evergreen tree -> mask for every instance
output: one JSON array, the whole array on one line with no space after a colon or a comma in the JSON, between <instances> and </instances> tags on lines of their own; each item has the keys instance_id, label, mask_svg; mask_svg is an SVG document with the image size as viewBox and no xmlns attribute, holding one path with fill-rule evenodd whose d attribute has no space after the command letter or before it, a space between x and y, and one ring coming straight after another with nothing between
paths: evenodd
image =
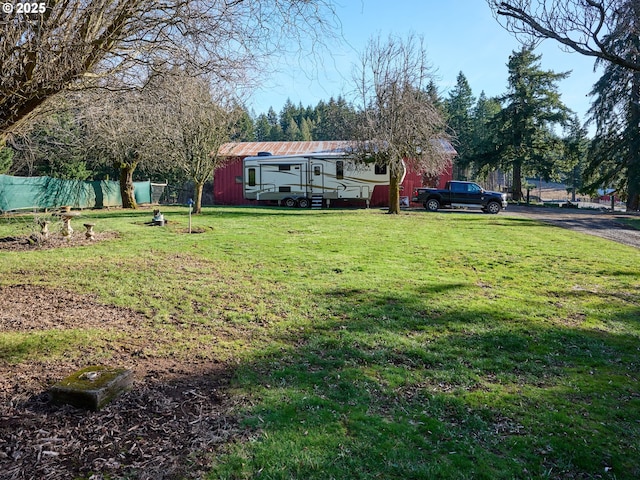
<instances>
[{"instance_id":1,"label":"evergreen tree","mask_svg":"<svg viewBox=\"0 0 640 480\"><path fill-rule=\"evenodd\" d=\"M599 187L615 187L626 199L627 211L640 210L640 71L630 69L614 63L607 63L601 78L596 82L591 93L595 97L590 112L590 120L596 124L597 131L591 148L589 165L586 172L589 181L588 186L593 190ZM623 58L636 61L640 56L640 2L630 0L623 3L616 27L606 38L607 46Z\"/></svg>"},{"instance_id":2,"label":"evergreen tree","mask_svg":"<svg viewBox=\"0 0 640 480\"><path fill-rule=\"evenodd\" d=\"M279 119L278 115L273 108L274 107L270 107L266 115L269 124L272 128L279 124Z\"/></svg>"},{"instance_id":3,"label":"evergreen tree","mask_svg":"<svg viewBox=\"0 0 640 480\"><path fill-rule=\"evenodd\" d=\"M244 109L242 109L242 112L238 114L239 118L233 130L230 140L237 142L247 142L256 141L256 135L254 127L254 123L251 117L248 112Z\"/></svg>"},{"instance_id":4,"label":"evergreen tree","mask_svg":"<svg viewBox=\"0 0 640 480\"><path fill-rule=\"evenodd\" d=\"M302 134L298 125L293 117L289 117L288 122L284 131L284 141L300 141L303 139Z\"/></svg>"},{"instance_id":5,"label":"evergreen tree","mask_svg":"<svg viewBox=\"0 0 640 480\"><path fill-rule=\"evenodd\" d=\"M314 121L306 117L302 119L302 123L300 128L301 136L302 141L313 141L312 135L312 131L314 126Z\"/></svg>"},{"instance_id":6,"label":"evergreen tree","mask_svg":"<svg viewBox=\"0 0 640 480\"><path fill-rule=\"evenodd\" d=\"M441 113L446 115L446 108L442 99L440 93L436 84L434 80L430 80L425 89L427 96L434 107L438 109Z\"/></svg>"},{"instance_id":7,"label":"evergreen tree","mask_svg":"<svg viewBox=\"0 0 640 480\"><path fill-rule=\"evenodd\" d=\"M582 176L587 158L589 143L586 130L580 123L577 117L573 116L570 120L564 140L564 156L565 166L562 181L569 186L569 190L572 195L572 201L576 201L576 193L582 191Z\"/></svg>"},{"instance_id":8,"label":"evergreen tree","mask_svg":"<svg viewBox=\"0 0 640 480\"><path fill-rule=\"evenodd\" d=\"M355 125L357 115L354 107L346 101L343 97L340 96L336 99L331 97L328 103L322 101L318 103L315 109L315 114L316 120L313 132L313 139L322 141L343 140L350 140L354 138Z\"/></svg>"},{"instance_id":9,"label":"evergreen tree","mask_svg":"<svg viewBox=\"0 0 640 480\"><path fill-rule=\"evenodd\" d=\"M557 82L567 77L570 73L559 73L541 70L539 63L541 56L533 54L533 48L524 48L511 55L508 63L509 77L509 90L500 100L506 105L493 119L499 123L495 126L498 158L503 169L513 172L513 199L519 201L522 197L522 180L524 175L535 175L548 180L554 170L558 157L556 153L561 147L561 140L553 134L553 126L566 123L570 111L561 101L558 91Z\"/></svg>"},{"instance_id":10,"label":"evergreen tree","mask_svg":"<svg viewBox=\"0 0 640 480\"><path fill-rule=\"evenodd\" d=\"M472 126L473 136L471 140L471 150L470 167L472 177L479 173L484 168L486 175L488 168L497 168L499 165L497 151L497 135L495 118L501 110L501 105L499 100L495 98L487 98L485 92L482 91L472 112Z\"/></svg>"},{"instance_id":11,"label":"evergreen tree","mask_svg":"<svg viewBox=\"0 0 640 480\"><path fill-rule=\"evenodd\" d=\"M262 142L269 141L271 137L271 132L272 126L270 123L266 114L260 114L256 119L254 123L254 137L255 141Z\"/></svg>"},{"instance_id":12,"label":"evergreen tree","mask_svg":"<svg viewBox=\"0 0 640 480\"><path fill-rule=\"evenodd\" d=\"M292 120L298 125L297 119L299 112L298 108L294 105L290 99L287 99L279 115L279 123L285 135L285 140L292 140L288 136L287 132L292 126Z\"/></svg>"},{"instance_id":13,"label":"evergreen tree","mask_svg":"<svg viewBox=\"0 0 640 480\"><path fill-rule=\"evenodd\" d=\"M280 123L277 123L277 124L271 127L269 136L268 141L276 142L285 141L285 135Z\"/></svg>"},{"instance_id":14,"label":"evergreen tree","mask_svg":"<svg viewBox=\"0 0 640 480\"><path fill-rule=\"evenodd\" d=\"M475 101L471 88L464 74L460 72L457 77L457 81L456 85L449 95L449 99L445 100L444 105L447 116L448 124L451 130L455 140L454 145L458 153L454 162L454 178L459 179L467 178L468 174L468 170L473 157L473 126L472 111Z\"/></svg>"}]
</instances>

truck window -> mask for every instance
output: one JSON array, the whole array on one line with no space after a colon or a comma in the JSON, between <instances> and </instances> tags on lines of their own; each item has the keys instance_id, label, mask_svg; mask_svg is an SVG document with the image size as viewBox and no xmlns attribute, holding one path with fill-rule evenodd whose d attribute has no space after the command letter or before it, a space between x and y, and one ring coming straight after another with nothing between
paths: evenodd
<instances>
[{"instance_id":1,"label":"truck window","mask_svg":"<svg viewBox=\"0 0 640 480\"><path fill-rule=\"evenodd\" d=\"M336 161L336 179L343 179L344 177L344 162L342 161Z\"/></svg>"},{"instance_id":2,"label":"truck window","mask_svg":"<svg viewBox=\"0 0 640 480\"><path fill-rule=\"evenodd\" d=\"M256 169L254 168L249 168L248 171L248 185L251 186L255 186L256 184Z\"/></svg>"},{"instance_id":3,"label":"truck window","mask_svg":"<svg viewBox=\"0 0 640 480\"><path fill-rule=\"evenodd\" d=\"M451 185L450 187L451 191L456 192L466 192L467 190L467 185L465 184L454 182L449 185Z\"/></svg>"}]
</instances>

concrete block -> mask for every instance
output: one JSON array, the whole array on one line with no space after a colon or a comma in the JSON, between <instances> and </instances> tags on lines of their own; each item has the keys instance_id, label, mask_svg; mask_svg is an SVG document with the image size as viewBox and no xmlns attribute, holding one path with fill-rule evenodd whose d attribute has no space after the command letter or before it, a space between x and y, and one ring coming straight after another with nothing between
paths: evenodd
<instances>
[{"instance_id":1,"label":"concrete block","mask_svg":"<svg viewBox=\"0 0 640 480\"><path fill-rule=\"evenodd\" d=\"M131 388L133 381L133 371L121 368L111 368L104 366L89 366L72 374L51 387L50 394L52 402L59 404L69 404L81 408L97 411L123 392Z\"/></svg>"}]
</instances>

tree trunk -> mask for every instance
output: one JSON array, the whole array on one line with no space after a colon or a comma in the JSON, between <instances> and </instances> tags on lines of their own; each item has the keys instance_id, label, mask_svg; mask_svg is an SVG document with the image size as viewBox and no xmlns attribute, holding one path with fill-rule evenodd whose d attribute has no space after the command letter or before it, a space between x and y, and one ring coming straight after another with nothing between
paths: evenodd
<instances>
[{"instance_id":1,"label":"tree trunk","mask_svg":"<svg viewBox=\"0 0 640 480\"><path fill-rule=\"evenodd\" d=\"M137 164L120 163L119 167L120 171L120 188L123 208L128 209L137 209L137 206L135 198L133 180L133 173L135 170Z\"/></svg>"},{"instance_id":2,"label":"tree trunk","mask_svg":"<svg viewBox=\"0 0 640 480\"><path fill-rule=\"evenodd\" d=\"M626 204L627 211L635 211L640 210L640 72L635 72L633 76L633 82L631 92L631 102L629 124L629 128L636 131L631 133L632 145L629 154L627 169L628 196Z\"/></svg>"},{"instance_id":3,"label":"tree trunk","mask_svg":"<svg viewBox=\"0 0 640 480\"><path fill-rule=\"evenodd\" d=\"M395 171L401 169L397 169L390 166L390 172L389 195L389 207L388 214L399 214L400 212L399 189L401 181L402 175L402 171Z\"/></svg>"},{"instance_id":4,"label":"tree trunk","mask_svg":"<svg viewBox=\"0 0 640 480\"><path fill-rule=\"evenodd\" d=\"M193 214L200 214L202 210L202 196L204 184L203 182L195 182L194 187L194 207Z\"/></svg>"},{"instance_id":5,"label":"tree trunk","mask_svg":"<svg viewBox=\"0 0 640 480\"><path fill-rule=\"evenodd\" d=\"M512 194L512 200L518 202L522 200L522 165L520 160L513 162L513 171Z\"/></svg>"}]
</instances>

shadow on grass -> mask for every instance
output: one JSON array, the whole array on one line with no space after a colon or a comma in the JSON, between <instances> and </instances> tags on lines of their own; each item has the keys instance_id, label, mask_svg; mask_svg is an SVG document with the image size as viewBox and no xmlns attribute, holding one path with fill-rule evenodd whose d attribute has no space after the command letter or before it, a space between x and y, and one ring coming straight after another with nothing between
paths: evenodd
<instances>
[{"instance_id":1,"label":"shadow on grass","mask_svg":"<svg viewBox=\"0 0 640 480\"><path fill-rule=\"evenodd\" d=\"M494 310L467 307L435 312L430 305L434 296L452 293L466 286L457 284L436 285L402 297L356 289L344 291L330 289L318 302L320 308L314 323L301 340L299 333L288 339L290 347L279 347L240 367L237 383L260 400L246 411L246 425L256 431L261 441L243 445L225 457L221 457L210 478L364 478L597 478L636 478L640 473L637 438L640 433L640 392L637 381L639 356L636 336L569 327L549 322L528 322ZM640 317L636 306L623 310L622 318Z\"/></svg>"}]
</instances>

